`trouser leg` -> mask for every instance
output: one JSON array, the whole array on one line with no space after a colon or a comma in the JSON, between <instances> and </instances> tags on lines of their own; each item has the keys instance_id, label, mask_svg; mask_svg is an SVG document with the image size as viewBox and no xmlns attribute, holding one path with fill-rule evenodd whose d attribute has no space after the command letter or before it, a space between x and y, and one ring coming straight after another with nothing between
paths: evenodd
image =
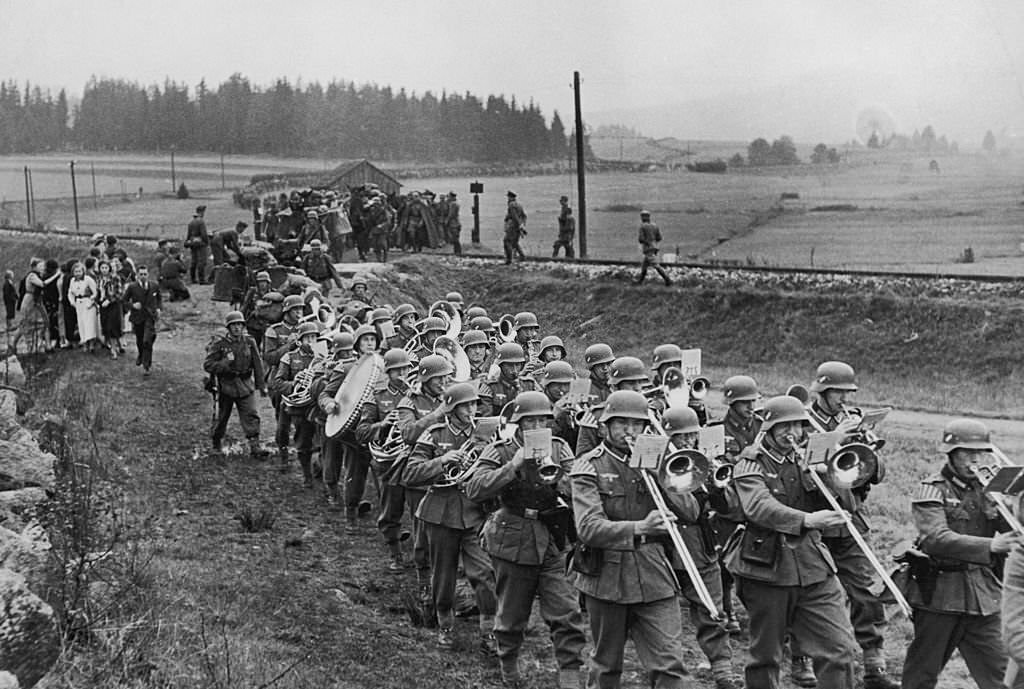
<instances>
[{"instance_id":1,"label":"trouser leg","mask_svg":"<svg viewBox=\"0 0 1024 689\"><path fill-rule=\"evenodd\" d=\"M381 488L380 505L380 510L377 520L377 526L386 544L398 543L401 534L402 518L405 508L405 491L403 487L389 483L381 477L379 483ZM378 473L378 478L383 468L378 469L375 462L371 468Z\"/></svg>"},{"instance_id":2,"label":"trouser leg","mask_svg":"<svg viewBox=\"0 0 1024 689\"><path fill-rule=\"evenodd\" d=\"M343 449L341 441L335 438L327 438L325 444L322 461L323 467L323 481L325 485L329 490L337 486L341 475L341 470L343 458Z\"/></svg>"},{"instance_id":3,"label":"trouser leg","mask_svg":"<svg viewBox=\"0 0 1024 689\"><path fill-rule=\"evenodd\" d=\"M1007 655L1004 649L1001 627L1001 615L997 614L982 616L968 616L963 622L964 634L957 647L979 689L1002 689L1007 662Z\"/></svg>"},{"instance_id":4,"label":"trouser leg","mask_svg":"<svg viewBox=\"0 0 1024 689\"><path fill-rule=\"evenodd\" d=\"M413 519L413 559L417 570L418 576L421 580L425 580L425 574L429 569L430 565L429 556L429 548L425 524L415 516L420 502L425 494L425 490L406 487L404 491L409 513Z\"/></svg>"},{"instance_id":5,"label":"trouser leg","mask_svg":"<svg viewBox=\"0 0 1024 689\"><path fill-rule=\"evenodd\" d=\"M297 450L297 457L303 474L303 478L309 480L312 478L311 469L311 464L314 441L314 437L316 433L316 424L303 417L297 417L294 422L297 426L297 436L296 440Z\"/></svg>"},{"instance_id":6,"label":"trouser leg","mask_svg":"<svg viewBox=\"0 0 1024 689\"><path fill-rule=\"evenodd\" d=\"M138 358L140 362L144 362L145 340L145 323L133 323L132 326L135 337L138 354Z\"/></svg>"},{"instance_id":7,"label":"trouser leg","mask_svg":"<svg viewBox=\"0 0 1024 689\"><path fill-rule=\"evenodd\" d=\"M883 644L886 622L884 606L877 595L872 592L877 576L867 557L861 550L852 537L840 537L824 539L835 561L839 580L845 590L850 602L850 616L857 642L864 653L864 657L884 666Z\"/></svg>"},{"instance_id":8,"label":"trouser leg","mask_svg":"<svg viewBox=\"0 0 1024 689\"><path fill-rule=\"evenodd\" d=\"M596 689L617 688L621 685L624 651L628 631L627 626L629 606L601 600L584 594L586 608L588 612L593 641L587 687Z\"/></svg>"},{"instance_id":9,"label":"trouser leg","mask_svg":"<svg viewBox=\"0 0 1024 689\"><path fill-rule=\"evenodd\" d=\"M579 670L582 665L582 653L586 642L583 619L579 606L577 592L569 583L565 575L565 554L549 554L539 568L537 590L540 614L549 627L557 664L560 670ZM528 622L530 605L526 606Z\"/></svg>"},{"instance_id":10,"label":"trouser leg","mask_svg":"<svg viewBox=\"0 0 1024 689\"><path fill-rule=\"evenodd\" d=\"M451 629L454 624L454 598L457 580L461 537L461 532L435 524L425 524L428 541L431 572L431 590L438 623L441 628Z\"/></svg>"},{"instance_id":11,"label":"trouser leg","mask_svg":"<svg viewBox=\"0 0 1024 689\"><path fill-rule=\"evenodd\" d=\"M279 450L285 450L289 449L293 420L297 423L298 419L286 411L282 411L277 417L275 436L275 442Z\"/></svg>"},{"instance_id":12,"label":"trouser leg","mask_svg":"<svg viewBox=\"0 0 1024 689\"><path fill-rule=\"evenodd\" d=\"M492 558L495 577L495 589L497 600L497 609L494 624L494 631L499 659L507 674L511 674L514 670L530 615L539 580L539 567L523 565L499 558Z\"/></svg>"},{"instance_id":13,"label":"trouser leg","mask_svg":"<svg viewBox=\"0 0 1024 689\"><path fill-rule=\"evenodd\" d=\"M745 669L745 681L747 689L776 689L781 686L779 678L783 654L783 646L791 610L794 604L796 592L794 587L777 587L742 578L735 578L737 593L749 614L749 652L751 659Z\"/></svg>"},{"instance_id":14,"label":"trouser leg","mask_svg":"<svg viewBox=\"0 0 1024 689\"><path fill-rule=\"evenodd\" d=\"M645 256L642 262L641 267L641 271L639 276L636 282L641 283L645 280L649 265L649 261Z\"/></svg>"},{"instance_id":15,"label":"trouser leg","mask_svg":"<svg viewBox=\"0 0 1024 689\"><path fill-rule=\"evenodd\" d=\"M217 417L210 435L215 445L223 439L235 402L234 398L219 393L217 400Z\"/></svg>"},{"instance_id":16,"label":"trouser leg","mask_svg":"<svg viewBox=\"0 0 1024 689\"><path fill-rule=\"evenodd\" d=\"M796 608L792 612L790 627L793 635L800 640L803 653L813 658L815 674L818 679L820 686L839 689L851 689L854 685L854 667L857 645L847 613L845 597L838 579L833 576L822 582L803 587L799 590Z\"/></svg>"},{"instance_id":17,"label":"trouser leg","mask_svg":"<svg viewBox=\"0 0 1024 689\"><path fill-rule=\"evenodd\" d=\"M358 506L363 497L365 490L370 461L370 455L365 447L356 443L353 438L352 443L345 443L345 501L347 513L355 514Z\"/></svg>"},{"instance_id":18,"label":"trouser leg","mask_svg":"<svg viewBox=\"0 0 1024 689\"><path fill-rule=\"evenodd\" d=\"M953 614L944 614L918 609L914 609L914 636L906 652L901 681L901 689L935 689L940 673L960 643L964 633L961 616Z\"/></svg>"},{"instance_id":19,"label":"trouser leg","mask_svg":"<svg viewBox=\"0 0 1024 689\"><path fill-rule=\"evenodd\" d=\"M696 637L699 645L713 667L717 664L731 663L732 655L731 645L728 633L725 629L723 620L715 620L701 601L693 584L685 571L677 572L677 577L682 585L682 594L688 603L690 620L696 629ZM701 578L717 609L722 610L722 595L721 574L717 561L714 561L700 569Z\"/></svg>"},{"instance_id":20,"label":"trouser leg","mask_svg":"<svg viewBox=\"0 0 1024 689\"><path fill-rule=\"evenodd\" d=\"M256 407L255 394L250 394L245 397L239 398L236 402L239 414L239 420L246 438L251 440L259 438L260 432L260 419L258 411Z\"/></svg>"},{"instance_id":21,"label":"trouser leg","mask_svg":"<svg viewBox=\"0 0 1024 689\"><path fill-rule=\"evenodd\" d=\"M503 247L507 264L512 262L513 251L512 246L512 241L507 237L503 239Z\"/></svg>"},{"instance_id":22,"label":"trouser leg","mask_svg":"<svg viewBox=\"0 0 1024 689\"><path fill-rule=\"evenodd\" d=\"M461 540L460 547L463 568L467 578L474 590L480 616L480 628L482 633L489 634L493 632L496 607L495 590L495 577L490 558L480 545L477 529L466 529L461 532Z\"/></svg>"},{"instance_id":23,"label":"trouser leg","mask_svg":"<svg viewBox=\"0 0 1024 689\"><path fill-rule=\"evenodd\" d=\"M680 689L684 686L683 679L686 674L682 661L682 629L677 600L673 597L648 603L637 604L629 606L628 624L637 654L649 674L651 686L655 689Z\"/></svg>"},{"instance_id":24,"label":"trouser leg","mask_svg":"<svg viewBox=\"0 0 1024 689\"><path fill-rule=\"evenodd\" d=\"M660 264L655 264L655 269L666 284L671 284L671 280L667 273L664 269Z\"/></svg>"}]
</instances>

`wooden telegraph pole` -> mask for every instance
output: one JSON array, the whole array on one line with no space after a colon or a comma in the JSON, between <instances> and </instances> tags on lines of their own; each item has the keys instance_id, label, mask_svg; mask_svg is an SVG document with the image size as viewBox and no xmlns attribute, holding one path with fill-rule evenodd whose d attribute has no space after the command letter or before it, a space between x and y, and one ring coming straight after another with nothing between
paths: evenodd
<instances>
[{"instance_id":1,"label":"wooden telegraph pole","mask_svg":"<svg viewBox=\"0 0 1024 689\"><path fill-rule=\"evenodd\" d=\"M580 72L574 71L574 80L575 122L575 132L578 190L578 206L579 254L581 259L587 258L586 228L585 166L584 161L584 139L580 97Z\"/></svg>"},{"instance_id":2,"label":"wooden telegraph pole","mask_svg":"<svg viewBox=\"0 0 1024 689\"><path fill-rule=\"evenodd\" d=\"M28 226L32 226L32 210L29 177L29 168L24 166L25 197L26 199L26 221Z\"/></svg>"},{"instance_id":3,"label":"wooden telegraph pole","mask_svg":"<svg viewBox=\"0 0 1024 689\"><path fill-rule=\"evenodd\" d=\"M70 163L70 169L72 185L75 220L75 225L76 231L80 231L79 211L77 193L77 188L75 174L75 161L71 160Z\"/></svg>"}]
</instances>

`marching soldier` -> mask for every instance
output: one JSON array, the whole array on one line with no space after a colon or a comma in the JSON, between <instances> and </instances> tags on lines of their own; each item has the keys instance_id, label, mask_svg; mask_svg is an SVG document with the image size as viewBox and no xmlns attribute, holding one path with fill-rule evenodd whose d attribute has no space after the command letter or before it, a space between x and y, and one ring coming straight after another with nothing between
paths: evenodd
<instances>
[{"instance_id":1,"label":"marching soldier","mask_svg":"<svg viewBox=\"0 0 1024 689\"><path fill-rule=\"evenodd\" d=\"M362 407L359 421L355 431L356 440L365 446L375 441L383 445L392 434L392 429L398 430L398 416L397 405L410 390L406 380L412 364L403 349L392 348L383 355L384 367L387 383L383 389L375 391L373 397ZM391 482L386 475L391 467L391 462L383 466L380 461L374 461L372 466L378 476L381 493L381 507L377 522L391 559L389 570L396 573L404 571L405 563L400 545L401 535L401 521L405 506L405 492L403 486Z\"/></svg>"},{"instance_id":2,"label":"marching soldier","mask_svg":"<svg viewBox=\"0 0 1024 689\"><path fill-rule=\"evenodd\" d=\"M850 616L858 643L863 651L865 674L865 689L896 689L897 683L887 676L883 647L886 622L884 606L875 592L877 576L871 564L844 525L822 531L822 540L829 549L838 568L838 576L850 600ZM846 403L857 389L854 370L847 363L832 361L819 365L811 390L817 395L808 412L818 427L826 431L836 430L850 434L856 429L859 421L848 413ZM870 528L862 510L870 484L861 489L835 489L838 498L862 534L866 534ZM812 686L807 664L801 651L803 639L794 634L793 647L795 681L802 686ZM877 470L869 483L879 483L884 477L885 465L879 456ZM814 501L817 509L826 509L828 504L823 496L815 494Z\"/></svg>"},{"instance_id":3,"label":"marching soldier","mask_svg":"<svg viewBox=\"0 0 1024 689\"><path fill-rule=\"evenodd\" d=\"M564 248L566 259L574 259L574 250L573 243L576 227L575 220L572 214L572 209L569 205L569 201L568 197L564 195L560 197L560 211L558 217L558 237L553 246L553 252L552 257L557 259L560 248Z\"/></svg>"},{"instance_id":4,"label":"marching soldier","mask_svg":"<svg viewBox=\"0 0 1024 689\"><path fill-rule=\"evenodd\" d=\"M194 284L206 284L207 263L209 256L210 237L205 222L204 217L206 206L197 206L193 218L189 223L184 246L190 249L191 257L189 270L190 282Z\"/></svg>"},{"instance_id":5,"label":"marching soldier","mask_svg":"<svg viewBox=\"0 0 1024 689\"><path fill-rule=\"evenodd\" d=\"M416 323L418 319L418 315L415 308L411 304L403 303L396 308L393 317L396 328L396 335L387 342L389 347L404 349L409 340L417 334Z\"/></svg>"},{"instance_id":6,"label":"marching soldier","mask_svg":"<svg viewBox=\"0 0 1024 689\"><path fill-rule=\"evenodd\" d=\"M420 346L412 353L411 358L417 361L434 354L433 350L434 344L439 337L446 334L447 330L445 323L440 317L435 316L431 316L420 322L420 334L419 338Z\"/></svg>"},{"instance_id":7,"label":"marching soldier","mask_svg":"<svg viewBox=\"0 0 1024 689\"><path fill-rule=\"evenodd\" d=\"M652 363L652 368L655 372L654 383L659 386L663 384L666 373L671 368L683 369L683 353L681 348L674 344L663 344L656 347L653 352ZM701 426L707 425L708 419L706 408L702 400L690 395L688 403L698 416Z\"/></svg>"},{"instance_id":8,"label":"marching soldier","mask_svg":"<svg viewBox=\"0 0 1024 689\"><path fill-rule=\"evenodd\" d=\"M263 363L268 375L273 378L274 370L285 353L291 349L297 339L295 333L303 313L304 305L302 297L297 295L290 295L284 298L281 322L269 327L264 335L263 346ZM272 393L271 401L276 413L279 411L280 396Z\"/></svg>"},{"instance_id":9,"label":"marching soldier","mask_svg":"<svg viewBox=\"0 0 1024 689\"><path fill-rule=\"evenodd\" d=\"M246 330L256 341L258 346L262 346L263 335L269 324L259 316L260 301L266 300L271 291L271 279L268 271L258 271L255 276L255 284L247 289L242 301L241 311L246 320ZM280 299L283 303L283 295Z\"/></svg>"},{"instance_id":10,"label":"marching soldier","mask_svg":"<svg viewBox=\"0 0 1024 689\"><path fill-rule=\"evenodd\" d=\"M462 256L462 249L460 241L461 226L461 222L459 217L460 209L457 199L457 195L454 191L450 191L447 196L448 200L446 213L442 223L446 231L448 241L452 243L453 247L454 255Z\"/></svg>"},{"instance_id":11,"label":"marching soldier","mask_svg":"<svg viewBox=\"0 0 1024 689\"><path fill-rule=\"evenodd\" d=\"M527 376L532 375L533 371L542 367L542 363L538 361L538 353L537 349L539 329L539 323L534 313L525 311L515 314L514 321L515 342L521 346L527 359L522 375Z\"/></svg>"},{"instance_id":12,"label":"marching soldier","mask_svg":"<svg viewBox=\"0 0 1024 689\"><path fill-rule=\"evenodd\" d=\"M526 235L525 225L527 217L524 210L517 200L517 195L511 191L507 191L507 210L504 220L504 236L503 243L506 260L506 265L512 264L513 254L521 261L525 260L525 255L520 246L520 239Z\"/></svg>"},{"instance_id":13,"label":"marching soldier","mask_svg":"<svg viewBox=\"0 0 1024 689\"><path fill-rule=\"evenodd\" d=\"M383 352L391 348L387 343L390 338L386 337L385 334L396 332L392 318L392 313L390 307L382 307L375 309L371 312L370 323L374 329L377 336L380 350Z\"/></svg>"},{"instance_id":14,"label":"marching soldier","mask_svg":"<svg viewBox=\"0 0 1024 689\"><path fill-rule=\"evenodd\" d=\"M244 317L237 311L230 311L225 318L226 335L216 339L208 347L203 369L217 379L217 396L218 414L211 436L213 452L221 452L221 445L232 410L237 407L240 423L249 445L252 459L265 460L267 453L259 447L260 419L254 399L256 389L265 397L267 393L262 362L254 340L245 331Z\"/></svg>"},{"instance_id":15,"label":"marching soldier","mask_svg":"<svg viewBox=\"0 0 1024 689\"><path fill-rule=\"evenodd\" d=\"M553 418L552 429L555 436L565 441L571 448L575 448L578 440L578 429L577 424L573 416L576 410L560 402L568 392L572 381L576 377L573 368L568 362L555 360L545 365L538 381L553 407Z\"/></svg>"},{"instance_id":16,"label":"marching soldier","mask_svg":"<svg viewBox=\"0 0 1024 689\"><path fill-rule=\"evenodd\" d=\"M646 389L650 382L646 367L640 359L633 357L618 357L611 363L607 377L608 382L612 391L622 391L627 390L639 393ZM590 452L601 442L601 429L599 428L602 404L597 404L592 407L590 411L584 414L579 424L579 431L575 451L577 456Z\"/></svg>"},{"instance_id":17,"label":"marching soldier","mask_svg":"<svg viewBox=\"0 0 1024 689\"><path fill-rule=\"evenodd\" d=\"M745 528L737 531L725 554L725 561L736 582L737 593L749 613L751 662L746 666L746 686L752 689L777 687L787 632L800 639L803 651L812 658L818 681L828 688L851 689L854 685L854 651L856 643L833 559L821 540L821 530L841 526L844 517L837 511L814 509L814 496L805 486L799 448L806 435L807 414L802 403L791 396L778 396L766 401L762 441L753 451L753 457L741 459L734 469L733 489L745 520Z\"/></svg>"},{"instance_id":18,"label":"marching soldier","mask_svg":"<svg viewBox=\"0 0 1024 689\"><path fill-rule=\"evenodd\" d=\"M496 380L484 380L479 387L481 415L488 416L499 416L506 404L514 400L517 395L525 390L524 381L521 376L526 360L521 346L515 343L503 343L497 347L494 363L498 366L500 373Z\"/></svg>"},{"instance_id":19,"label":"marching soldier","mask_svg":"<svg viewBox=\"0 0 1024 689\"><path fill-rule=\"evenodd\" d=\"M574 586L583 594L594 643L587 687L620 687L625 643L631 637L649 677L650 686L667 689L684 687L681 615L676 598L679 589L677 579L667 559L662 539L674 525L661 516L638 471L630 466L632 445L648 423L648 403L641 393L623 390L611 393L602 410L601 423L606 426L605 439L590 452L577 459L570 474L576 528L582 549L578 545L570 565Z\"/></svg>"},{"instance_id":20,"label":"marching soldier","mask_svg":"<svg viewBox=\"0 0 1024 689\"><path fill-rule=\"evenodd\" d=\"M373 307L373 297L368 291L368 282L366 277L362 275L357 275L353 277L352 283L350 288L352 296L350 301L358 302L369 307Z\"/></svg>"},{"instance_id":21,"label":"marching soldier","mask_svg":"<svg viewBox=\"0 0 1024 689\"><path fill-rule=\"evenodd\" d=\"M559 438L553 438L551 460L561 468L556 477L541 477L539 461L524 455L522 433L549 426L554 418L549 398L538 392L524 392L516 397L510 421L518 425L514 437L490 445L481 453L477 467L466 483L466 495L474 501L498 498L502 507L487 519L481 537L485 549L492 559L496 581L497 608L494 629L503 682L514 687L520 680L518 657L535 598L539 599L540 614L549 627L559 669L559 688L578 689L581 683L582 651L586 641L582 617L576 596L565 575L565 553L572 540L572 513L568 503L570 488L568 474L574 459L571 447Z\"/></svg>"},{"instance_id":22,"label":"marching soldier","mask_svg":"<svg viewBox=\"0 0 1024 689\"><path fill-rule=\"evenodd\" d=\"M341 290L343 286L342 281L329 257L323 251L323 244L320 239L314 239L309 242L309 253L301 258L300 267L308 277L318 283L324 296L329 295L332 282Z\"/></svg>"},{"instance_id":23,"label":"marching soldier","mask_svg":"<svg viewBox=\"0 0 1024 689\"><path fill-rule=\"evenodd\" d=\"M603 402L611 392L608 382L608 374L615 357L610 346L603 343L598 343L587 347L584 353L584 363L590 373L591 390L589 402L592 406Z\"/></svg>"},{"instance_id":24,"label":"marching soldier","mask_svg":"<svg viewBox=\"0 0 1024 689\"><path fill-rule=\"evenodd\" d=\"M312 488L311 458L316 426L308 417L310 409L317 401L310 394L311 380L306 383L306 400L297 399L293 394L300 379L300 373L308 369L316 357L313 347L318 335L318 329L315 323L306 322L299 325L296 332L298 346L284 354L275 370L271 388L283 401L283 408L278 420L276 439L281 473L287 472L289 453L289 439L291 428L295 429L297 455L302 471L304 488ZM314 370L305 375L314 375Z\"/></svg>"},{"instance_id":25,"label":"marching soldier","mask_svg":"<svg viewBox=\"0 0 1024 689\"><path fill-rule=\"evenodd\" d=\"M357 516L363 516L372 509L372 504L363 500L370 460L367 448L356 439L354 430L349 430L325 441L323 475L329 510L338 512L340 499L337 483L343 470L345 479L344 488L344 497L346 521L350 529L355 527ZM355 365L353 361L335 366L328 376L324 387L318 398L320 408L328 415L336 412L339 407L335 397L349 371ZM377 349L377 334L371 325L362 325L353 333L355 360L367 355L374 355Z\"/></svg>"},{"instance_id":26,"label":"marching soldier","mask_svg":"<svg viewBox=\"0 0 1024 689\"><path fill-rule=\"evenodd\" d=\"M417 366L418 387L412 388L399 402L397 408L397 423L405 443L410 449L427 429L443 420L445 412L442 398L443 392L451 383L454 369L448 359L439 355L430 355L422 359ZM432 607L429 573L430 568L426 529L415 515L426 490L420 487L413 487L405 483L404 468L392 479L404 484L406 501L409 512L413 517L414 558L421 599L428 607Z\"/></svg>"},{"instance_id":27,"label":"marching soldier","mask_svg":"<svg viewBox=\"0 0 1024 689\"><path fill-rule=\"evenodd\" d=\"M738 374L727 379L723 385L723 398L729 405L726 415L720 424L724 426L725 442L725 454L723 459L734 465L745 449L753 444L763 423L760 413L754 410L754 404L761 397L753 377ZM723 591L723 609L726 615L726 629L731 633L739 633L741 629L733 608L732 592L733 588L733 578L724 566L720 568ZM736 522L720 511L712 516L711 524L719 550L723 549L736 527ZM813 669L807 669L813 678Z\"/></svg>"},{"instance_id":28,"label":"marching soldier","mask_svg":"<svg viewBox=\"0 0 1024 689\"><path fill-rule=\"evenodd\" d=\"M916 546L928 558L919 563L906 591L908 601L914 609L914 638L907 650L901 684L904 689L930 689L936 686L940 674L955 649L959 651L979 689L1002 689L1007 657L1001 634L1000 604L1002 595L999 571L1004 556L1021 543L1020 535L1008 530L972 469L976 465L991 464L993 447L987 425L974 419L957 419L947 423L942 436L941 451L946 454L946 461L940 471L924 479L912 502L912 512L919 534Z\"/></svg>"},{"instance_id":29,"label":"marching soldier","mask_svg":"<svg viewBox=\"0 0 1024 689\"><path fill-rule=\"evenodd\" d=\"M645 210L640 212L641 222L638 235L638 241L641 246L643 257L640 276L633 283L640 284L644 282L648 268L652 266L664 281L666 286L671 286L672 282L665 270L660 266L659 251L659 246L662 236L659 227L651 222L651 213Z\"/></svg>"},{"instance_id":30,"label":"marching soldier","mask_svg":"<svg viewBox=\"0 0 1024 689\"><path fill-rule=\"evenodd\" d=\"M470 380L477 381L483 381L489 373L489 362L491 350L491 344L486 334L479 330L468 330L463 337L462 346L470 363Z\"/></svg>"},{"instance_id":31,"label":"marching soldier","mask_svg":"<svg viewBox=\"0 0 1024 689\"><path fill-rule=\"evenodd\" d=\"M568 356L563 342L561 338L552 334L541 339L538 347L537 356L541 366L553 361L565 360Z\"/></svg>"},{"instance_id":32,"label":"marching soldier","mask_svg":"<svg viewBox=\"0 0 1024 689\"><path fill-rule=\"evenodd\" d=\"M724 609L723 581L710 522L709 510L727 511L729 507L721 488L713 485L709 490L703 485L689 495L677 499L689 502L696 519L680 518L676 526L717 609ZM683 596L689 606L689 617L696 630L698 643L710 663L717 689L739 689L743 686L734 675L732 668L732 650L728 630L724 622L714 619L702 603L685 569L679 567L676 575L681 583ZM673 407L665 410L662 420L663 429L669 438L667 453L682 449L697 449L701 426L696 412L689 407Z\"/></svg>"},{"instance_id":33,"label":"marching soldier","mask_svg":"<svg viewBox=\"0 0 1024 689\"><path fill-rule=\"evenodd\" d=\"M426 489L415 515L425 526L428 539L431 571L431 589L438 622L438 646L446 650L454 646L454 601L460 558L467 577L475 592L479 610L480 640L481 649L487 653L494 653L494 615L496 608L494 589L494 574L488 557L481 547L478 536L485 517L481 507L467 496L463 482L446 480L447 472L462 472L471 465L471 458L476 441L473 436L479 398L475 387L470 382L451 385L443 394L444 421L429 427L416 442L405 470L407 485Z\"/></svg>"}]
</instances>

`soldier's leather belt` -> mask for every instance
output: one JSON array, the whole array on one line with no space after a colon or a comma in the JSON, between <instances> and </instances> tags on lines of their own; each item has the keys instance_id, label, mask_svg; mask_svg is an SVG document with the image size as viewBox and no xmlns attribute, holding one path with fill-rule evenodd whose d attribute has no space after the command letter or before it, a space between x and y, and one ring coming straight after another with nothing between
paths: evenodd
<instances>
[{"instance_id":1,"label":"soldier's leather belt","mask_svg":"<svg viewBox=\"0 0 1024 689\"><path fill-rule=\"evenodd\" d=\"M523 518L537 520L540 516L540 511L532 508L516 507L504 505L502 509L509 513Z\"/></svg>"}]
</instances>

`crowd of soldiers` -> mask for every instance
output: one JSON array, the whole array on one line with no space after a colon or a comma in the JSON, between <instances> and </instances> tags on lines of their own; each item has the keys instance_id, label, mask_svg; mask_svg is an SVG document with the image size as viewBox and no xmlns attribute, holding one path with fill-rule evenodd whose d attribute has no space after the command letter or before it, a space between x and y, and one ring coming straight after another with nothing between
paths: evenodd
<instances>
[{"instance_id":1,"label":"crowd of soldiers","mask_svg":"<svg viewBox=\"0 0 1024 689\"><path fill-rule=\"evenodd\" d=\"M863 412L850 405L857 386L854 368L836 360L820 364L811 387L764 399L753 377L735 374L723 382L724 418L712 419L698 394L678 396L684 350L669 342L653 348L651 365L599 343L587 346L581 362L570 362L564 342L526 311L497 320L453 291L426 313L411 304L375 305L365 279L355 279L351 298L332 320L316 310L321 301L291 294L280 302L280 322L259 327L259 295L226 317L227 334L211 343L204 365L219 403L212 448L220 452L228 419L236 408L254 458L264 460L255 392L268 396L275 411L277 463L287 473L296 457L305 489L321 484L325 510L342 512L353 531L361 519L374 514L383 546L383 569L398 574L414 569L425 622L436 627L439 648L453 648L456 585L461 573L475 592L481 651L497 657L505 685L520 686L525 678L518 658L535 598L549 627L561 688L620 686L626 639L631 638L652 687L681 687L684 683L682 605L718 688L777 688L788 663L791 681L802 687L853 687L858 664L866 689L899 687L885 664L886 604L894 601L856 535L869 532L864 504L886 473L885 453L879 451L858 483L841 485L827 462L808 465L808 440L814 433L833 432L844 442L867 437ZM1000 634L999 563L1020 540L1002 520L974 470L995 449L983 421L958 418L940 433L943 460L911 501L919 537L898 580L913 612L914 636L901 672L903 688L933 687L954 650L959 648L978 687L1002 687L1007 661ZM673 488L664 458L699 449L703 432L721 425L725 446L685 473L689 488ZM737 674L733 635L742 631L733 592L746 610L750 656L741 679ZM667 438L659 470L646 469L638 446L648 434ZM369 361L380 372L363 391L351 389ZM333 436L325 430L342 411L354 415L352 423ZM583 654L587 622L593 639L588 668ZM378 485L376 504L367 500L368 476ZM411 538L411 562L401 543Z\"/></svg>"}]
</instances>

